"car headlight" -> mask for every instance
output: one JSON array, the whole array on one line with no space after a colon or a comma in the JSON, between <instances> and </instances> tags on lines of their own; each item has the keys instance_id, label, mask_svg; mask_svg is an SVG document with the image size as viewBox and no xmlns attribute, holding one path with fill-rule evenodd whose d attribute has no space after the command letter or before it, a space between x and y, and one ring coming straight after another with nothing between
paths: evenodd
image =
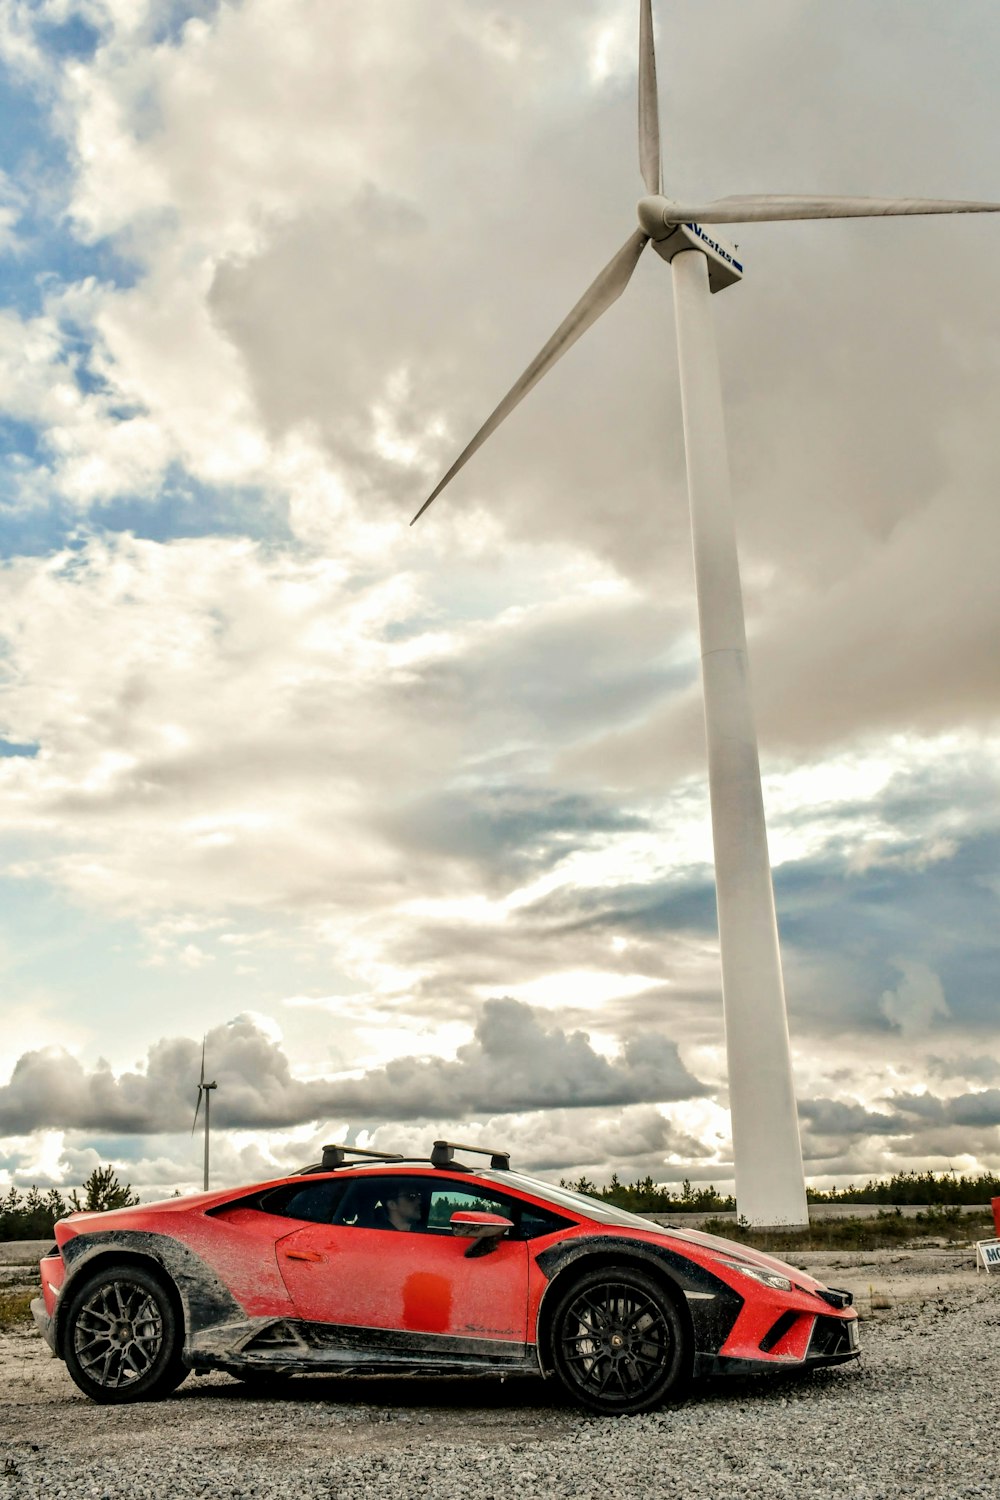
<instances>
[{"instance_id":1,"label":"car headlight","mask_svg":"<svg viewBox=\"0 0 1000 1500\"><path fill-rule=\"evenodd\" d=\"M722 1259L721 1263L762 1284L776 1290L789 1291L793 1290L793 1283L786 1277L779 1273L766 1268L734 1260Z\"/></svg>"}]
</instances>

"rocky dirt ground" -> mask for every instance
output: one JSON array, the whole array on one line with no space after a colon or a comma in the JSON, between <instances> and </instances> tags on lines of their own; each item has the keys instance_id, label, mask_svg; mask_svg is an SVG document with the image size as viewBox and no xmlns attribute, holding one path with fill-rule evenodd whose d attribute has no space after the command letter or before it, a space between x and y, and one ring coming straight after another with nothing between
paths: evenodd
<instances>
[{"instance_id":1,"label":"rocky dirt ground","mask_svg":"<svg viewBox=\"0 0 1000 1500\"><path fill-rule=\"evenodd\" d=\"M5 1496L113 1500L128 1496L296 1497L421 1496L421 1500L451 1497L618 1496L655 1492L658 1497L831 1496L879 1500L904 1492L927 1497L990 1496L1000 1493L1000 1457L995 1440L994 1357L1000 1332L1000 1277L975 1272L972 1250L925 1249L800 1255L799 1262L831 1284L854 1290L863 1318L861 1363L808 1377L718 1383L653 1416L612 1420L586 1416L567 1404L556 1386L538 1381L300 1378L263 1398L222 1375L189 1379L171 1400L132 1407L95 1407L80 1394L30 1325L0 1336L0 1500ZM5 1267L0 1282L25 1284L32 1268Z\"/></svg>"}]
</instances>

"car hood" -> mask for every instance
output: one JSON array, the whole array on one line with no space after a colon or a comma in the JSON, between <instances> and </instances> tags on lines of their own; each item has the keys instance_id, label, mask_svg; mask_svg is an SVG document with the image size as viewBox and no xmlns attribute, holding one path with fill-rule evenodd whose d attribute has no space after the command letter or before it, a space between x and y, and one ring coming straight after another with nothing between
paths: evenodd
<instances>
[{"instance_id":1,"label":"car hood","mask_svg":"<svg viewBox=\"0 0 1000 1500\"><path fill-rule=\"evenodd\" d=\"M719 1257L770 1270L787 1277L797 1285L806 1289L820 1287L825 1284L800 1269L764 1252L737 1242L691 1229L666 1225L655 1231L657 1237L674 1243L678 1241L700 1247Z\"/></svg>"},{"instance_id":2,"label":"car hood","mask_svg":"<svg viewBox=\"0 0 1000 1500\"><path fill-rule=\"evenodd\" d=\"M130 1228L140 1221L145 1225L151 1215L170 1214L184 1214L225 1204L244 1190L225 1190L187 1195L106 1211L80 1211L66 1216L58 1221L58 1226L66 1226L73 1234L90 1233L99 1230L110 1230Z\"/></svg>"}]
</instances>

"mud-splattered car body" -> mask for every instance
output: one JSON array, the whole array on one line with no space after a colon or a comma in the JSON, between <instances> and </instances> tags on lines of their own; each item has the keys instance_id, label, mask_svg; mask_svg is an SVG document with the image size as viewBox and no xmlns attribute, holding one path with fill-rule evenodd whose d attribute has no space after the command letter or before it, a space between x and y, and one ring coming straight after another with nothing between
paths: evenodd
<instances>
[{"instance_id":1,"label":"mud-splattered car body","mask_svg":"<svg viewBox=\"0 0 1000 1500\"><path fill-rule=\"evenodd\" d=\"M82 1389L98 1401L130 1401L165 1394L191 1371L223 1370L247 1381L307 1372L539 1373L558 1376L580 1403L603 1412L650 1410L695 1377L841 1363L858 1357L857 1322L850 1296L745 1246L684 1229L664 1227L509 1170L501 1153L485 1169L470 1169L443 1142L428 1161L358 1160L333 1147L324 1167L274 1181L100 1214L76 1214L56 1224L56 1245L41 1262L42 1296L32 1305L37 1325ZM385 1216L399 1193L416 1205L413 1229L401 1233Z\"/></svg>"}]
</instances>

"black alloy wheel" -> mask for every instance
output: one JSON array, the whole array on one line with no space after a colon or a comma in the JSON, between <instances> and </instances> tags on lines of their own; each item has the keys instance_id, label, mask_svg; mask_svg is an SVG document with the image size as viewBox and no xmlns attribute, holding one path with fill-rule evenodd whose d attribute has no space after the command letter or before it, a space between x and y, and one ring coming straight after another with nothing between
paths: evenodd
<instances>
[{"instance_id":1,"label":"black alloy wheel","mask_svg":"<svg viewBox=\"0 0 1000 1500\"><path fill-rule=\"evenodd\" d=\"M173 1391L188 1373L181 1360L181 1321L166 1287L142 1268L131 1264L111 1266L98 1271L74 1292L67 1316L64 1334L64 1355L69 1373L81 1390L96 1402L103 1404L129 1403L161 1397Z\"/></svg>"},{"instance_id":2,"label":"black alloy wheel","mask_svg":"<svg viewBox=\"0 0 1000 1500\"><path fill-rule=\"evenodd\" d=\"M556 1308L552 1326L552 1355L556 1372L569 1393L585 1407L605 1415L632 1414L651 1410L676 1393L686 1380L689 1362L687 1332L674 1302L656 1281L639 1269L625 1268L617 1271L610 1267L592 1271L575 1280Z\"/></svg>"}]
</instances>

